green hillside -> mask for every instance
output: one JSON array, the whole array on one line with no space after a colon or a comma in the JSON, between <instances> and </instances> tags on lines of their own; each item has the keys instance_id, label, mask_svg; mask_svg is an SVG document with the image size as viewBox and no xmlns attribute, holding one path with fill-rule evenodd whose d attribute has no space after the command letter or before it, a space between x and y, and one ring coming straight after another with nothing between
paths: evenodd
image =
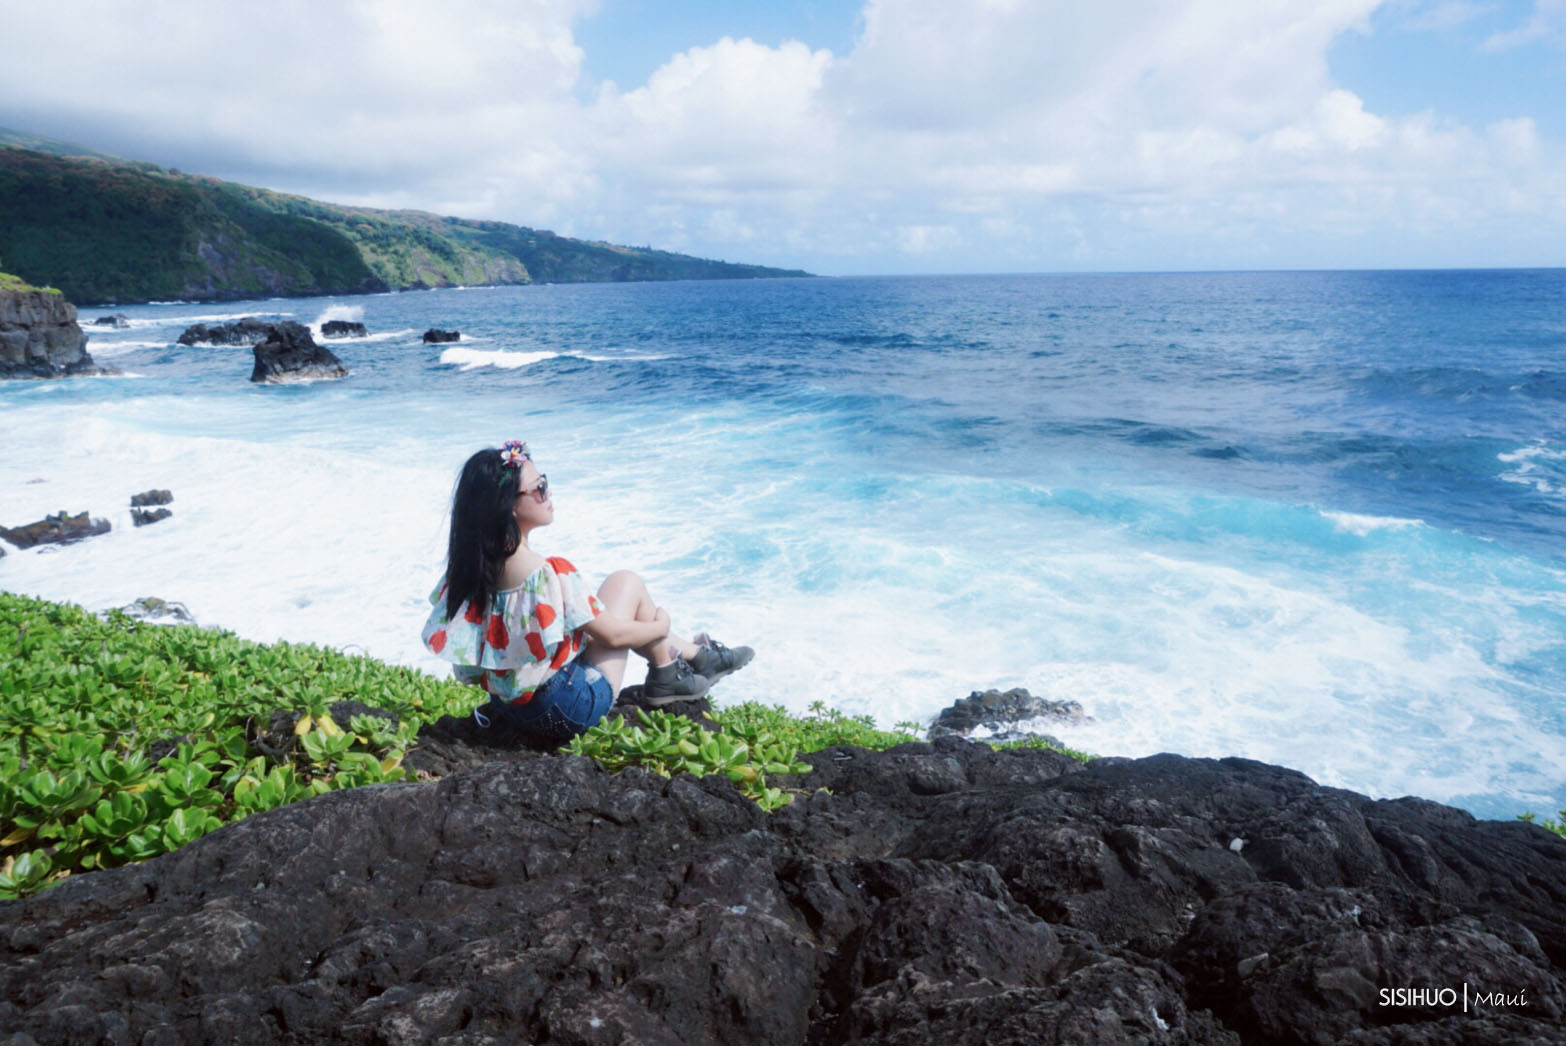
<instances>
[{"instance_id":1,"label":"green hillside","mask_svg":"<svg viewBox=\"0 0 1566 1046\"><path fill-rule=\"evenodd\" d=\"M9 269L30 282L57 287L73 301L84 303L238 299L278 295L334 294L459 285L802 276L807 273L707 260L661 251L582 241L499 222L465 220L412 211L388 211L340 206L134 162L40 152L0 143L0 253Z\"/></svg>"}]
</instances>

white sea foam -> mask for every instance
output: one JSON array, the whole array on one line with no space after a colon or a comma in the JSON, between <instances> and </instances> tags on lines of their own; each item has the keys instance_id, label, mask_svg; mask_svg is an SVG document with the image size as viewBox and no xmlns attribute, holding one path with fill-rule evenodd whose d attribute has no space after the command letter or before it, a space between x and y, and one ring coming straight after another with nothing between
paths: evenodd
<instances>
[{"instance_id":1,"label":"white sea foam","mask_svg":"<svg viewBox=\"0 0 1566 1046\"><path fill-rule=\"evenodd\" d=\"M325 323L334 320L344 322L363 322L364 314L364 308L358 305L332 304L326 308L311 322L310 326L317 330Z\"/></svg>"},{"instance_id":2,"label":"white sea foam","mask_svg":"<svg viewBox=\"0 0 1566 1046\"><path fill-rule=\"evenodd\" d=\"M1486 798L1500 814L1566 800L1564 743L1538 710L1556 708L1566 577L1500 546L1441 531L1438 523L1239 497L1214 500L1176 486L1133 485L1028 461L1026 478L998 478L888 460L875 432L849 433L839 417L778 413L744 402L583 405L518 397L502 383L463 381L460 401L431 382L383 393L368 382L325 383L299 392L251 389L238 379L187 395L149 382L85 398L79 385L8 389L0 418L0 522L18 524L64 508L110 517L112 533L64 549L13 551L0 564L4 588L108 608L151 594L187 603L199 619L256 639L320 642L447 674L418 644L426 593L440 572L452 480L468 452L512 435L529 440L556 493L557 521L535 543L598 578L621 566L640 570L679 628L757 647L756 662L717 687L719 703L753 699L802 711L817 699L880 722L923 721L975 688L1025 686L1040 696L1081 700L1094 722L1044 727L1075 746L1109 754L1244 755L1295 766L1322 781L1383 795L1414 792L1438 799ZM520 368L561 355L622 361L615 342L584 340L582 353L549 351L497 333L493 346L439 346L441 362L455 368ZM367 299L369 315L397 328L378 337L410 338L429 325L408 299ZM128 495L153 486L173 490L173 517L148 528L130 527ZM1507 472L1531 465L1549 482L1562 457L1543 443L1501 456Z\"/></svg>"},{"instance_id":3,"label":"white sea foam","mask_svg":"<svg viewBox=\"0 0 1566 1046\"><path fill-rule=\"evenodd\" d=\"M465 371L487 366L503 369L515 369L528 366L541 361L558 357L563 354L548 350L525 352L506 350L485 350L462 347L450 347L442 351L440 358L442 364L459 366Z\"/></svg>"},{"instance_id":4,"label":"white sea foam","mask_svg":"<svg viewBox=\"0 0 1566 1046\"><path fill-rule=\"evenodd\" d=\"M171 340L103 339L96 336L89 340L87 350L96 359L111 358L138 350L167 348L174 344Z\"/></svg>"},{"instance_id":5,"label":"white sea foam","mask_svg":"<svg viewBox=\"0 0 1566 1046\"><path fill-rule=\"evenodd\" d=\"M372 332L361 338L354 338L353 341L359 343L372 343L388 341L402 340L417 336L420 332L411 328L403 328L395 330L380 332Z\"/></svg>"},{"instance_id":6,"label":"white sea foam","mask_svg":"<svg viewBox=\"0 0 1566 1046\"><path fill-rule=\"evenodd\" d=\"M553 358L572 358L595 362L633 362L654 361L670 358L665 354L596 354L574 351L541 350L529 352L509 350L488 350L454 346L443 351L440 358L442 364L461 366L464 371L489 366L501 369L517 369ZM470 340L464 334L463 341Z\"/></svg>"},{"instance_id":7,"label":"white sea foam","mask_svg":"<svg viewBox=\"0 0 1566 1046\"><path fill-rule=\"evenodd\" d=\"M1537 442L1510 452L1501 453L1497 455L1498 460L1508 463L1527 462L1537 459L1541 459L1549 461L1566 461L1566 451L1552 448L1542 442Z\"/></svg>"},{"instance_id":8,"label":"white sea foam","mask_svg":"<svg viewBox=\"0 0 1566 1046\"><path fill-rule=\"evenodd\" d=\"M1424 522L1418 519L1394 517L1383 517L1336 511L1320 510L1323 517L1333 522L1336 530L1361 536L1366 536L1373 532L1383 530L1402 530L1425 526Z\"/></svg>"},{"instance_id":9,"label":"white sea foam","mask_svg":"<svg viewBox=\"0 0 1566 1046\"><path fill-rule=\"evenodd\" d=\"M1566 493L1566 450L1554 448L1543 442L1537 442L1510 452L1498 454L1497 460L1516 467L1501 473L1500 478L1505 481L1528 486L1543 494L1555 494Z\"/></svg>"},{"instance_id":10,"label":"white sea foam","mask_svg":"<svg viewBox=\"0 0 1566 1046\"><path fill-rule=\"evenodd\" d=\"M168 326L191 325L198 323L212 324L217 323L230 323L248 317L265 320L270 319L287 319L295 316L292 311L262 310L252 308L242 311L236 311L169 316L159 316L148 325Z\"/></svg>"}]
</instances>

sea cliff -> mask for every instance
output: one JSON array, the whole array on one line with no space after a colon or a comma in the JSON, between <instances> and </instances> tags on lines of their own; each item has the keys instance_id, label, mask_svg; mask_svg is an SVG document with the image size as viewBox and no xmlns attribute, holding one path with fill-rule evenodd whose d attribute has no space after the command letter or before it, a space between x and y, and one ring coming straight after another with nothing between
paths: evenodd
<instances>
[{"instance_id":1,"label":"sea cliff","mask_svg":"<svg viewBox=\"0 0 1566 1046\"><path fill-rule=\"evenodd\" d=\"M77 309L57 291L28 288L13 277L7 280L0 273L0 377L50 377L97 372L97 367L86 349L87 337L77 321Z\"/></svg>"},{"instance_id":2,"label":"sea cliff","mask_svg":"<svg viewBox=\"0 0 1566 1046\"><path fill-rule=\"evenodd\" d=\"M342 206L141 163L49 154L8 146L0 138L0 256L25 278L59 287L74 301L133 303L155 300L235 300L267 297L365 293L446 286L805 276L805 272L703 259L657 250L573 239L545 230L417 212Z\"/></svg>"}]
</instances>

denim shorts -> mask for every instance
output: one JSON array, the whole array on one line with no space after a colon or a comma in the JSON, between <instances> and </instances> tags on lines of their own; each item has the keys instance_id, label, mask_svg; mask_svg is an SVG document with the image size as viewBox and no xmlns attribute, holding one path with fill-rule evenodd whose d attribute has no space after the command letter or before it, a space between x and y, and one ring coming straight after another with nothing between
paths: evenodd
<instances>
[{"instance_id":1,"label":"denim shorts","mask_svg":"<svg viewBox=\"0 0 1566 1046\"><path fill-rule=\"evenodd\" d=\"M492 699L483 712L502 719L519 730L550 740L567 740L582 733L602 719L614 702L613 690L605 675L579 655L558 670L536 691L527 704L516 706Z\"/></svg>"}]
</instances>

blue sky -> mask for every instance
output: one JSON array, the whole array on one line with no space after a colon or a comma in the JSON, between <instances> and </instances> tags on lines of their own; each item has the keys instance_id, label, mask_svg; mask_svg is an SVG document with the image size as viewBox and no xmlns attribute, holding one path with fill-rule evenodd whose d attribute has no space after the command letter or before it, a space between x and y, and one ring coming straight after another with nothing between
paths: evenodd
<instances>
[{"instance_id":1,"label":"blue sky","mask_svg":"<svg viewBox=\"0 0 1566 1046\"><path fill-rule=\"evenodd\" d=\"M52 6L1 0L5 25L30 44L0 65L0 126L72 140L117 154L329 200L505 220L573 235L835 274L1274 268L1557 266L1566 258L1566 0L1122 0L1098 8L1062 0L908 0L654 3L642 0L330 0L306 3L81 0Z\"/></svg>"},{"instance_id":2,"label":"blue sky","mask_svg":"<svg viewBox=\"0 0 1566 1046\"><path fill-rule=\"evenodd\" d=\"M1566 133L1566 11L1557 7L1552 35L1504 46L1486 46L1489 41L1529 27L1535 5L1524 0L1487 3L1388 6L1377 10L1369 19L1369 32L1345 32L1328 51L1332 78L1365 99L1368 109L1391 115L1408 115L1430 108L1453 119L1476 125L1525 114L1534 118L1541 133L1559 141Z\"/></svg>"}]
</instances>

